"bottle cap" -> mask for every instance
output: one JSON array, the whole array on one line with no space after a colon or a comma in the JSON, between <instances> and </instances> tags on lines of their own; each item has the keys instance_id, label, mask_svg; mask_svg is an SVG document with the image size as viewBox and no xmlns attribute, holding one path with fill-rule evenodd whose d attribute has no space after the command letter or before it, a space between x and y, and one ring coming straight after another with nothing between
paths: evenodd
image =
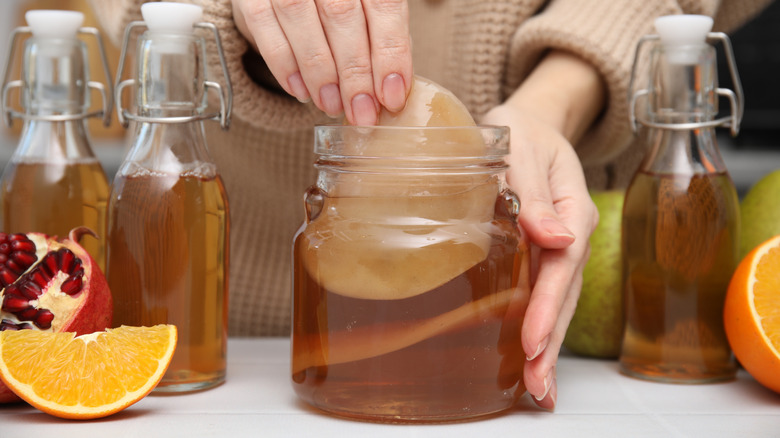
<instances>
[{"instance_id":1,"label":"bottle cap","mask_svg":"<svg viewBox=\"0 0 780 438\"><path fill-rule=\"evenodd\" d=\"M25 13L25 17L34 37L51 38L61 38L66 39L75 38L77 33L83 22L84 17L83 13L75 11L55 10L32 10Z\"/></svg>"},{"instance_id":2,"label":"bottle cap","mask_svg":"<svg viewBox=\"0 0 780 438\"><path fill-rule=\"evenodd\" d=\"M713 25L713 20L711 17L702 15L671 15L659 17L655 20L655 27L662 43L667 52L670 61L674 63L685 64L689 64L697 62L698 53L685 49L691 46L700 46L706 43L707 37Z\"/></svg>"},{"instance_id":3,"label":"bottle cap","mask_svg":"<svg viewBox=\"0 0 780 438\"><path fill-rule=\"evenodd\" d=\"M193 33L193 25L201 21L203 11L201 7L196 5L168 2L154 2L142 4L141 8L142 16L149 30L154 32L158 32L189 34Z\"/></svg>"}]
</instances>

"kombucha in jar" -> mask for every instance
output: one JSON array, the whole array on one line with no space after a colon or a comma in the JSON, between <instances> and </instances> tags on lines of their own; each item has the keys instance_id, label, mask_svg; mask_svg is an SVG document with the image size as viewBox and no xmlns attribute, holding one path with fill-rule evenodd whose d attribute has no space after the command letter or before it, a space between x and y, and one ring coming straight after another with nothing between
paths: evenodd
<instances>
[{"instance_id":1,"label":"kombucha in jar","mask_svg":"<svg viewBox=\"0 0 780 438\"><path fill-rule=\"evenodd\" d=\"M524 354L519 337L529 296L529 252L525 238L515 219L520 204L504 183L507 128L481 127L445 128L339 127L316 127L315 151L320 155L316 165L320 172L317 185L309 189L305 196L306 220L294 239L292 380L296 393L311 405L337 415L373 421L414 422L459 420L494 414L509 409L525 391L523 379ZM415 142L479 139L481 155L445 156L366 157L359 154L386 148L352 146L385 143L379 138L408 141L407 147L415 149ZM458 140L441 150L458 150Z\"/></svg>"}]
</instances>

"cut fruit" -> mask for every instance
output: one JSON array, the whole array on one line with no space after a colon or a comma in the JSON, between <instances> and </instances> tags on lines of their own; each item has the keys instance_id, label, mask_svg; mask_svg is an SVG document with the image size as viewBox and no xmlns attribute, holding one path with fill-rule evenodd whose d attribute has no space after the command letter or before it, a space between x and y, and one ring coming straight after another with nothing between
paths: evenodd
<instances>
[{"instance_id":1,"label":"cut fruit","mask_svg":"<svg viewBox=\"0 0 780 438\"><path fill-rule=\"evenodd\" d=\"M737 358L744 367L759 383L780 394L780 234L764 242L750 252L741 262L734 274L729 286L724 309L724 325L729 342Z\"/></svg>"},{"instance_id":2,"label":"cut fruit","mask_svg":"<svg viewBox=\"0 0 780 438\"><path fill-rule=\"evenodd\" d=\"M0 379L21 398L42 411L61 418L78 419L89 419L103 417L121 411L146 396L159 382L169 365L176 347L177 331L174 325L158 325L151 327L132 327L126 326L76 337L72 332L47 332L35 330L3 331L0 335Z\"/></svg>"}]
</instances>

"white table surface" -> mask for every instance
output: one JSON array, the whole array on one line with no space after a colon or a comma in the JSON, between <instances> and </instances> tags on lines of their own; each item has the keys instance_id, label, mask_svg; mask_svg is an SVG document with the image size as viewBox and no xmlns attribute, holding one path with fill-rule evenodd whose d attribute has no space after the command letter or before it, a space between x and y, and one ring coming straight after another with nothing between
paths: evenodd
<instances>
[{"instance_id":1,"label":"white table surface","mask_svg":"<svg viewBox=\"0 0 780 438\"><path fill-rule=\"evenodd\" d=\"M23 404L0 406L0 437L145 437L340 437L477 437L481 438L534 437L780 437L780 396L762 387L742 370L734 382L706 385L677 385L646 382L618 374L617 362L565 356L558 363L558 406L553 413L536 409L528 395L523 397L517 408L501 416L473 422L431 425L395 425L367 423L331 417L307 406L297 399L289 380L289 341L285 338L264 338L250 339L230 338L228 352L228 378L225 384L205 392L171 396L151 395L118 414L102 419L82 422L57 419Z\"/></svg>"}]
</instances>

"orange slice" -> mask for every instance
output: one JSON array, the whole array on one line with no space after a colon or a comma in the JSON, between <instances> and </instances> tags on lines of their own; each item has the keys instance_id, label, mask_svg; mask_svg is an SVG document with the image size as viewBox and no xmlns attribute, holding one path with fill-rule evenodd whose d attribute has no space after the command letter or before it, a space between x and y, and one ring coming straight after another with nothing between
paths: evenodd
<instances>
[{"instance_id":1,"label":"orange slice","mask_svg":"<svg viewBox=\"0 0 780 438\"><path fill-rule=\"evenodd\" d=\"M21 398L40 410L61 418L86 419L103 417L120 411L140 400L150 392L161 379L171 361L176 346L177 331L174 325L158 325L151 327L132 327L126 326L76 337L72 332L46 332L34 330L6 331L0 332L0 379Z\"/></svg>"},{"instance_id":2,"label":"orange slice","mask_svg":"<svg viewBox=\"0 0 780 438\"><path fill-rule=\"evenodd\" d=\"M764 242L750 252L741 262L734 274L730 283L724 309L724 325L729 342L737 358L744 367L759 383L780 394L780 234Z\"/></svg>"}]
</instances>

